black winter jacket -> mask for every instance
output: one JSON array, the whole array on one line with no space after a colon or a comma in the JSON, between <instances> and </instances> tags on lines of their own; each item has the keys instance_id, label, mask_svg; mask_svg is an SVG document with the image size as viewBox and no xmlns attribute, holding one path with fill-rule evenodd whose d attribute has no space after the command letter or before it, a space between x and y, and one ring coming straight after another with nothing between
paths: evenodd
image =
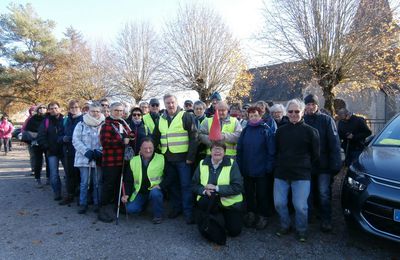
<instances>
[{"instance_id":1,"label":"black winter jacket","mask_svg":"<svg viewBox=\"0 0 400 260\"><path fill-rule=\"evenodd\" d=\"M296 124L290 123L283 126L276 131L276 147L277 151L276 168L274 174L275 178L286 180L311 180L311 172L313 164L317 163L319 159L319 152L320 148L318 131L312 127L306 124L305 124L303 120Z\"/></svg>"},{"instance_id":2,"label":"black winter jacket","mask_svg":"<svg viewBox=\"0 0 400 260\"><path fill-rule=\"evenodd\" d=\"M58 133L63 132L63 115L60 114L58 117L48 115L41 123L38 132L38 136L37 140L39 145L46 151L48 156L62 156L63 152L62 151L62 137L60 137Z\"/></svg>"},{"instance_id":3,"label":"black winter jacket","mask_svg":"<svg viewBox=\"0 0 400 260\"><path fill-rule=\"evenodd\" d=\"M305 115L304 118L305 123L309 125L318 130L319 137L320 141L320 155L318 163L314 165L313 170L313 174L324 173L337 174L340 170L342 165L340 149L340 143L336 125L333 119L329 116L318 111L312 115Z\"/></svg>"}]
</instances>

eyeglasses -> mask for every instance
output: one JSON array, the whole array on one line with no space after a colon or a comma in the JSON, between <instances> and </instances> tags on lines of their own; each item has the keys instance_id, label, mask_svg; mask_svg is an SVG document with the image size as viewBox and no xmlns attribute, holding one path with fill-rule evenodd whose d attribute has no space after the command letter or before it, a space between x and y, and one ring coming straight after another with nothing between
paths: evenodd
<instances>
[{"instance_id":1,"label":"eyeglasses","mask_svg":"<svg viewBox=\"0 0 400 260\"><path fill-rule=\"evenodd\" d=\"M100 105L103 106L108 107L109 105L104 103Z\"/></svg>"},{"instance_id":2,"label":"eyeglasses","mask_svg":"<svg viewBox=\"0 0 400 260\"><path fill-rule=\"evenodd\" d=\"M292 114L293 113L299 114L300 112L300 110L288 110L288 113Z\"/></svg>"},{"instance_id":3,"label":"eyeglasses","mask_svg":"<svg viewBox=\"0 0 400 260\"><path fill-rule=\"evenodd\" d=\"M136 116L139 117L143 115L139 113L133 113L132 116L134 117Z\"/></svg>"},{"instance_id":4,"label":"eyeglasses","mask_svg":"<svg viewBox=\"0 0 400 260\"><path fill-rule=\"evenodd\" d=\"M80 107L77 106L73 106L75 107L70 107L70 109L76 109Z\"/></svg>"},{"instance_id":5,"label":"eyeglasses","mask_svg":"<svg viewBox=\"0 0 400 260\"><path fill-rule=\"evenodd\" d=\"M91 113L101 113L101 111L97 110L90 110Z\"/></svg>"},{"instance_id":6,"label":"eyeglasses","mask_svg":"<svg viewBox=\"0 0 400 260\"><path fill-rule=\"evenodd\" d=\"M48 109L45 107L40 107L37 109Z\"/></svg>"},{"instance_id":7,"label":"eyeglasses","mask_svg":"<svg viewBox=\"0 0 400 260\"><path fill-rule=\"evenodd\" d=\"M123 112L125 110L122 110L114 109L115 112Z\"/></svg>"},{"instance_id":8,"label":"eyeglasses","mask_svg":"<svg viewBox=\"0 0 400 260\"><path fill-rule=\"evenodd\" d=\"M151 104L152 107L159 107L159 104Z\"/></svg>"}]
</instances>

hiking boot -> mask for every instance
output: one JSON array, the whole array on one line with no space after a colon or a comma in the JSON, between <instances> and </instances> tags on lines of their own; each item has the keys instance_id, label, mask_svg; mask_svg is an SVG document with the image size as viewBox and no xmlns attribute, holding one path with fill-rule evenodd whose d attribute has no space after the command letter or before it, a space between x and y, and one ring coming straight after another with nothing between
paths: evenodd
<instances>
[{"instance_id":1,"label":"hiking boot","mask_svg":"<svg viewBox=\"0 0 400 260\"><path fill-rule=\"evenodd\" d=\"M299 242L306 242L307 240L307 232L305 231L303 232L297 232L297 238Z\"/></svg>"},{"instance_id":2,"label":"hiking boot","mask_svg":"<svg viewBox=\"0 0 400 260\"><path fill-rule=\"evenodd\" d=\"M168 218L173 219L178 217L182 212L180 211L172 210L170 213L169 211Z\"/></svg>"},{"instance_id":3,"label":"hiking boot","mask_svg":"<svg viewBox=\"0 0 400 260\"><path fill-rule=\"evenodd\" d=\"M54 200L56 201L60 201L62 199L61 194L57 193L55 193L54 196Z\"/></svg>"},{"instance_id":4,"label":"hiking boot","mask_svg":"<svg viewBox=\"0 0 400 260\"><path fill-rule=\"evenodd\" d=\"M101 222L109 223L113 222L114 218L113 218L108 214L104 208L100 208L99 211L98 216L98 220L103 221Z\"/></svg>"},{"instance_id":5,"label":"hiking boot","mask_svg":"<svg viewBox=\"0 0 400 260\"><path fill-rule=\"evenodd\" d=\"M98 213L99 211L99 206L98 205L94 205L93 210L93 212Z\"/></svg>"},{"instance_id":6,"label":"hiking boot","mask_svg":"<svg viewBox=\"0 0 400 260\"><path fill-rule=\"evenodd\" d=\"M152 221L154 225L155 224L161 224L163 219L160 217L154 217Z\"/></svg>"},{"instance_id":7,"label":"hiking boot","mask_svg":"<svg viewBox=\"0 0 400 260\"><path fill-rule=\"evenodd\" d=\"M43 188L43 185L40 179L36 179L36 188L41 189L39 188Z\"/></svg>"},{"instance_id":8,"label":"hiking boot","mask_svg":"<svg viewBox=\"0 0 400 260\"><path fill-rule=\"evenodd\" d=\"M88 206L86 205L82 205L79 207L78 214L85 214L87 212Z\"/></svg>"},{"instance_id":9,"label":"hiking boot","mask_svg":"<svg viewBox=\"0 0 400 260\"><path fill-rule=\"evenodd\" d=\"M288 228L280 228L275 234L279 237L281 237L290 233L290 227Z\"/></svg>"},{"instance_id":10,"label":"hiking boot","mask_svg":"<svg viewBox=\"0 0 400 260\"><path fill-rule=\"evenodd\" d=\"M259 216L257 221L255 225L255 227L257 230L261 230L265 229L268 224L268 218L263 216Z\"/></svg>"},{"instance_id":11,"label":"hiking boot","mask_svg":"<svg viewBox=\"0 0 400 260\"><path fill-rule=\"evenodd\" d=\"M187 225L191 225L195 224L195 220L193 216L188 216L190 217L186 217L185 220Z\"/></svg>"},{"instance_id":12,"label":"hiking boot","mask_svg":"<svg viewBox=\"0 0 400 260\"><path fill-rule=\"evenodd\" d=\"M251 212L249 212L245 215L244 220L244 224L247 228L251 228L254 227L256 219L256 217L255 213Z\"/></svg>"},{"instance_id":13,"label":"hiking boot","mask_svg":"<svg viewBox=\"0 0 400 260\"><path fill-rule=\"evenodd\" d=\"M59 204L60 205L68 205L73 202L74 199L73 196L69 195L63 199Z\"/></svg>"},{"instance_id":14,"label":"hiking boot","mask_svg":"<svg viewBox=\"0 0 400 260\"><path fill-rule=\"evenodd\" d=\"M332 226L330 222L323 222L322 221L321 226L320 228L322 232L327 233L331 232L332 230Z\"/></svg>"}]
</instances>

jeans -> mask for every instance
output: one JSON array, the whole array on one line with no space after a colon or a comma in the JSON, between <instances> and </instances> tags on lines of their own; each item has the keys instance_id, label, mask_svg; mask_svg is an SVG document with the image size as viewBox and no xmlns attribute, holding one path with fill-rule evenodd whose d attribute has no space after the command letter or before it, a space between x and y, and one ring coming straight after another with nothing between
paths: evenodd
<instances>
[{"instance_id":1,"label":"jeans","mask_svg":"<svg viewBox=\"0 0 400 260\"><path fill-rule=\"evenodd\" d=\"M102 168L94 166L96 167L79 167L81 183L80 181L80 192L79 201L80 205L82 205L86 206L88 203L88 190L89 182L93 183L93 201L95 205L100 205L101 181L101 169Z\"/></svg>"},{"instance_id":2,"label":"jeans","mask_svg":"<svg viewBox=\"0 0 400 260\"><path fill-rule=\"evenodd\" d=\"M318 205L321 219L322 223L323 222L331 223L332 217L332 208L331 204L332 196L332 190L333 178L331 174L327 173L320 173L313 178L311 183L312 187L312 190L315 190L315 192L311 192L308 200L309 214L310 215L312 211L314 205ZM319 203L315 203L314 199L315 200Z\"/></svg>"},{"instance_id":3,"label":"jeans","mask_svg":"<svg viewBox=\"0 0 400 260\"><path fill-rule=\"evenodd\" d=\"M288 208L288 197L289 189L293 190L292 191L292 202L295 209L295 227L298 232L304 232L307 230L308 220L308 205L307 201L309 196L310 190L310 181L306 180L288 181L276 178L275 177L274 186L274 197L275 207L280 217L281 227L286 229L290 227L291 223Z\"/></svg>"},{"instance_id":4,"label":"jeans","mask_svg":"<svg viewBox=\"0 0 400 260\"><path fill-rule=\"evenodd\" d=\"M58 156L54 155L50 155L49 157L48 155L48 160L50 175L50 183L54 193L55 193L56 196L61 196L61 189L62 187L59 172L59 165L60 159L63 165L65 164L63 162Z\"/></svg>"},{"instance_id":5,"label":"jeans","mask_svg":"<svg viewBox=\"0 0 400 260\"><path fill-rule=\"evenodd\" d=\"M128 202L126 206L128 213L139 213L143 211L148 201L150 201L152 206L153 217L157 218L161 218L163 215L163 195L161 190L157 188L154 188L147 194L138 193L135 198L132 202Z\"/></svg>"},{"instance_id":6,"label":"jeans","mask_svg":"<svg viewBox=\"0 0 400 260\"><path fill-rule=\"evenodd\" d=\"M4 147L4 152L8 153L7 152L9 151L10 147L10 138L2 138L0 145L0 150L3 143Z\"/></svg>"},{"instance_id":7,"label":"jeans","mask_svg":"<svg viewBox=\"0 0 400 260\"><path fill-rule=\"evenodd\" d=\"M172 211L183 211L186 218L191 218L193 213L193 197L191 183L191 166L183 161L181 162L166 162L165 171L165 176L164 180L165 186L169 192L171 197L170 199Z\"/></svg>"}]
</instances>

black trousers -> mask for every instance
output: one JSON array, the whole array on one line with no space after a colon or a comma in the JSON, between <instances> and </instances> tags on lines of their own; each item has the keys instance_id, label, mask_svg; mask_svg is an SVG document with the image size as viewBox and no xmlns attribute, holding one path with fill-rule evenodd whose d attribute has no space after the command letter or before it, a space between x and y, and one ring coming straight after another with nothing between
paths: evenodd
<instances>
[{"instance_id":1,"label":"black trousers","mask_svg":"<svg viewBox=\"0 0 400 260\"><path fill-rule=\"evenodd\" d=\"M252 212L257 214L261 216L268 217L268 212L270 206L271 208L270 201L268 195L270 190L268 186L269 182L266 176L262 177L256 177L244 176L244 183L245 197L247 212Z\"/></svg>"},{"instance_id":2,"label":"black trousers","mask_svg":"<svg viewBox=\"0 0 400 260\"><path fill-rule=\"evenodd\" d=\"M224 207L219 203L213 203L216 205L211 208L210 214L222 215L224 223L225 228L230 236L234 237L239 235L241 232L243 224L242 221L242 211L236 209L232 209ZM211 202L210 198L207 196L202 196L200 200L198 201L197 206L197 210L201 211L206 212ZM203 214L197 214L198 216ZM219 200L218 196L216 199Z\"/></svg>"},{"instance_id":3,"label":"black trousers","mask_svg":"<svg viewBox=\"0 0 400 260\"><path fill-rule=\"evenodd\" d=\"M39 146L38 145L36 146L32 146L32 150L34 162L34 169L35 179L40 179L41 177L41 173L43 165L43 157L45 158L46 162L46 177L49 178L49 173L47 159L46 151Z\"/></svg>"},{"instance_id":4,"label":"black trousers","mask_svg":"<svg viewBox=\"0 0 400 260\"><path fill-rule=\"evenodd\" d=\"M79 168L75 167L74 166L74 162L75 156L73 155L67 154L64 158L66 168L65 166L66 181L66 185L68 196L74 196L76 191L79 186L80 180L80 173Z\"/></svg>"},{"instance_id":5,"label":"black trousers","mask_svg":"<svg viewBox=\"0 0 400 260\"><path fill-rule=\"evenodd\" d=\"M118 204L118 198L120 179L122 171L122 166L114 166L112 167L102 167L102 182L101 201L101 205L103 206L109 204L112 199L114 199L114 203Z\"/></svg>"}]
</instances>

